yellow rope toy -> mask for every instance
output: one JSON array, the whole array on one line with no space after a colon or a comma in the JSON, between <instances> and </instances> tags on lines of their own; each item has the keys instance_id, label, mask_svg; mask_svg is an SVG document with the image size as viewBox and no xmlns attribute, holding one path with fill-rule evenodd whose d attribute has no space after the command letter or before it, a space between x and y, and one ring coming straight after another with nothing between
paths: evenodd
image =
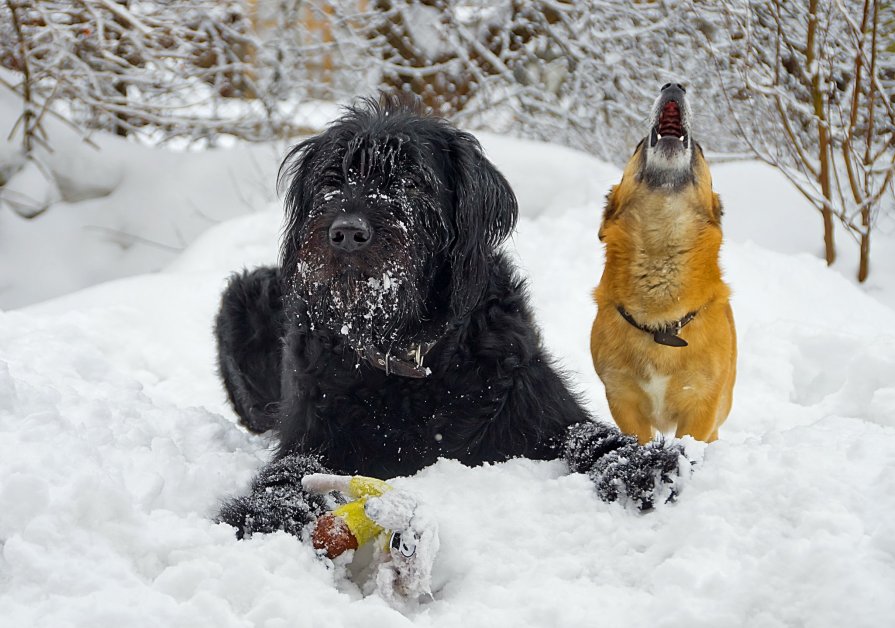
<instances>
[{"instance_id":1,"label":"yellow rope toy","mask_svg":"<svg viewBox=\"0 0 895 628\"><path fill-rule=\"evenodd\" d=\"M426 506L410 493L394 488L385 481L363 476L343 476L324 474L312 474L302 478L302 485L306 490L317 493L340 492L352 500L319 517L311 535L314 547L332 559L374 540L380 540L374 551L374 560L379 564L369 585L392 604L400 606L413 601L421 595L431 595L431 574L439 543L437 522Z\"/></svg>"},{"instance_id":2,"label":"yellow rope toy","mask_svg":"<svg viewBox=\"0 0 895 628\"><path fill-rule=\"evenodd\" d=\"M320 493L332 491L339 491L355 499L318 518L312 536L312 541L315 549L324 550L329 558L335 558L349 549L355 549L380 536L389 536L385 529L370 518L365 509L369 497L379 497L393 488L383 480L364 476L338 476L322 474L314 474L303 478L302 483L307 490Z\"/></svg>"}]
</instances>

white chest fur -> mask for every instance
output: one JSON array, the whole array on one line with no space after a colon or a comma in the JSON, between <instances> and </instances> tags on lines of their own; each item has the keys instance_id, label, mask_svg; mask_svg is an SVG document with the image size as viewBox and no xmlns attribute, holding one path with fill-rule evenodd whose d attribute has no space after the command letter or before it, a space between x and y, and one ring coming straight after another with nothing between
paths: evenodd
<instances>
[{"instance_id":1,"label":"white chest fur","mask_svg":"<svg viewBox=\"0 0 895 628\"><path fill-rule=\"evenodd\" d=\"M657 427L660 431L664 431L666 426L671 424L670 417L665 416L665 399L670 376L655 374L641 381L641 388L650 400L652 413L651 416L653 425Z\"/></svg>"}]
</instances>

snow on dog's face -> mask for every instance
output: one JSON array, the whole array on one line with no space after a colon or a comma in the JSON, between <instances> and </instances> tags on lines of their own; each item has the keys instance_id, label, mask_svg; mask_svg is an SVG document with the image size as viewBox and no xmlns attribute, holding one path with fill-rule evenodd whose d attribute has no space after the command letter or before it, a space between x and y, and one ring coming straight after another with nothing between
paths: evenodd
<instances>
[{"instance_id":1,"label":"snow on dog's face","mask_svg":"<svg viewBox=\"0 0 895 628\"><path fill-rule=\"evenodd\" d=\"M289 237L293 237L298 261L290 277L293 291L303 298L313 322L346 335L354 346L391 346L400 341L403 329L426 314L424 287L434 268L431 252L443 248L447 234L438 203L440 191L433 172L426 164L416 162L405 145L407 137L369 134L355 137L349 145L341 145L335 159L329 158L317 163L310 207Z\"/></svg>"},{"instance_id":2,"label":"snow on dog's face","mask_svg":"<svg viewBox=\"0 0 895 628\"><path fill-rule=\"evenodd\" d=\"M352 109L325 132L298 145L289 153L280 174L289 181L286 197L287 223L281 250L287 293L302 300L313 324L344 334L353 348L378 347L387 352L406 349L415 342L431 339L452 313L458 313L481 289L491 248L508 235L516 217L516 201L504 180L483 156L473 137L400 104L366 102Z\"/></svg>"}]
</instances>

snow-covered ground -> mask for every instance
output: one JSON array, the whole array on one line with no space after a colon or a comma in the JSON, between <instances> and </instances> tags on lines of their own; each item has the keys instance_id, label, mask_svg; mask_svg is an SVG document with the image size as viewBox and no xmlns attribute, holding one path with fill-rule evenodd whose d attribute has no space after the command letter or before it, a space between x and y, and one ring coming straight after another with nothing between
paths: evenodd
<instances>
[{"instance_id":1,"label":"snow-covered ground","mask_svg":"<svg viewBox=\"0 0 895 628\"><path fill-rule=\"evenodd\" d=\"M756 163L722 164L712 170L727 211L723 265L732 288L739 341L738 378L732 415L677 503L643 515L597 501L586 477L568 474L562 464L519 460L472 470L447 460L396 483L419 494L439 516L442 546L434 571L435 598L405 616L368 596L293 537L278 533L237 542L229 528L210 522L222 498L240 491L269 454L269 443L238 428L215 373L211 323L226 276L235 269L275 261L280 215L272 187L279 146L193 154L147 149L102 136L100 154L69 143L53 157L93 178L115 167L120 176L109 196L59 205L29 224L0 207L0 279L7 308L167 263L165 271L108 281L66 296L0 314L0 626L216 626L448 626L849 626L854 628L890 625L895 607L895 238L879 235L871 284L863 288L805 251L819 249L819 221L776 173ZM515 186L524 214L511 246L527 276L544 338L597 414L610 416L586 346L594 307L589 295L601 272L602 252L596 236L603 196L619 170L564 148L483 135L485 147Z\"/></svg>"}]
</instances>

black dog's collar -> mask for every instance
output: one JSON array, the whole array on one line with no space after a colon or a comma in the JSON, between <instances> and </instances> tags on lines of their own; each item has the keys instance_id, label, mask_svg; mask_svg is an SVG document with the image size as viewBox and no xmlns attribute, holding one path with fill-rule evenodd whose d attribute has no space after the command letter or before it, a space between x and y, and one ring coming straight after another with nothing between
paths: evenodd
<instances>
[{"instance_id":1,"label":"black dog's collar","mask_svg":"<svg viewBox=\"0 0 895 628\"><path fill-rule=\"evenodd\" d=\"M371 345L357 350L358 355L376 368L383 371L388 375L393 374L405 377L421 379L427 377L431 371L423 365L423 360L428 353L436 344L437 340L429 342L421 343L413 347L406 353L400 357L383 352Z\"/></svg>"},{"instance_id":2,"label":"black dog's collar","mask_svg":"<svg viewBox=\"0 0 895 628\"><path fill-rule=\"evenodd\" d=\"M653 335L653 338L656 343L672 347L685 347L689 345L685 340L679 337L682 328L694 319L699 311L692 311L679 320L669 323L660 327L647 327L640 324L621 306L617 306L617 310L624 320L636 328L642 331Z\"/></svg>"}]
</instances>

